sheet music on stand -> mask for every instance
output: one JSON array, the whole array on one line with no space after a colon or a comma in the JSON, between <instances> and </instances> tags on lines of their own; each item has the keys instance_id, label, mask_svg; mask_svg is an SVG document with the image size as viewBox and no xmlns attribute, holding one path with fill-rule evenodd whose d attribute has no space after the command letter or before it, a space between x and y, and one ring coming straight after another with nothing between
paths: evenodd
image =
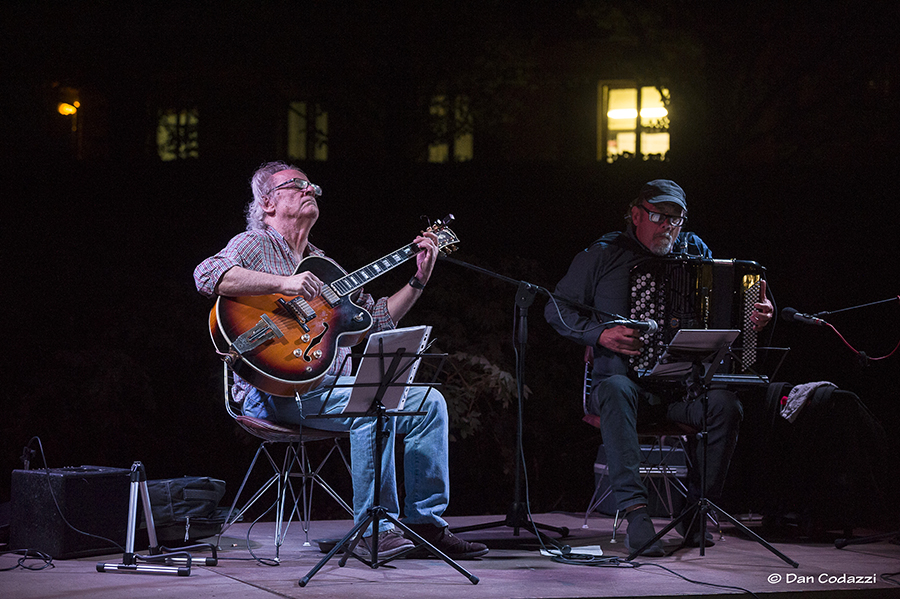
<instances>
[{"instance_id":1,"label":"sheet music on stand","mask_svg":"<svg viewBox=\"0 0 900 599\"><path fill-rule=\"evenodd\" d=\"M374 390L386 384L385 394L380 400L388 411L403 410L421 360L422 354L426 349L432 328L424 325L378 332L370 335L359 366L349 400L343 410L343 414L366 413L371 406ZM383 380L394 356L401 353L393 378L387 382Z\"/></svg>"},{"instance_id":2,"label":"sheet music on stand","mask_svg":"<svg viewBox=\"0 0 900 599\"><path fill-rule=\"evenodd\" d=\"M407 390L410 386L427 387L418 408L422 407L443 365L443 358L437 367L429 383L415 383L414 378L426 350L431 327L421 326L381 332L370 335L353 384L333 384L317 417L374 417L373 440L375 505L366 510L366 514L298 583L304 588L314 575L339 552L344 551L340 563L341 568L351 556L374 569L405 555L415 548L424 548L468 578L475 585L478 579L394 516L383 506L378 504L378 498L382 496L382 454L385 448L385 439L391 435L387 425L387 418L403 418L426 414L426 412L401 411L407 399ZM355 549L362 540L364 531L370 527L376 531L381 530L379 521L387 521L413 541L414 545L399 554L383 559L378 558L379 535L374 533L365 552L369 558L356 554ZM340 413L323 414L332 390L339 387L352 387L348 401Z\"/></svg>"},{"instance_id":3,"label":"sheet music on stand","mask_svg":"<svg viewBox=\"0 0 900 599\"><path fill-rule=\"evenodd\" d=\"M677 331L656 365L641 378L681 379L692 373L693 367L698 360L704 364L704 378L712 366L714 372L720 364L712 364L721 349L730 347L739 334L740 330L726 329L682 329Z\"/></svg>"}]
</instances>

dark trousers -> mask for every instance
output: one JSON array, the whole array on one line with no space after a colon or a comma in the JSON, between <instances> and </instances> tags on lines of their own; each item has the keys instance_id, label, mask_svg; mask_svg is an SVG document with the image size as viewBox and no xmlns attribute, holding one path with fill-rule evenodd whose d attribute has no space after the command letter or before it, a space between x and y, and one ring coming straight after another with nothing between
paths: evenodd
<instances>
[{"instance_id":1,"label":"dark trousers","mask_svg":"<svg viewBox=\"0 0 900 599\"><path fill-rule=\"evenodd\" d=\"M641 455L637 431L638 426L667 420L685 424L697 430L701 430L703 401L699 398L688 401L668 398L662 393L655 393L642 387L626 376L616 375L594 383L588 408L589 412L600 417L600 428L606 452L610 483L619 510L623 510L631 506L648 503L648 493L640 478ZM708 394L708 412L707 417L708 441L706 467L706 497L715 503L721 498L728 467L735 448L743 412L741 403L733 393L726 390L711 390ZM694 504L700 497L701 470L704 466L699 444L694 436L689 436L688 450L691 458L689 477L687 505Z\"/></svg>"}]
</instances>

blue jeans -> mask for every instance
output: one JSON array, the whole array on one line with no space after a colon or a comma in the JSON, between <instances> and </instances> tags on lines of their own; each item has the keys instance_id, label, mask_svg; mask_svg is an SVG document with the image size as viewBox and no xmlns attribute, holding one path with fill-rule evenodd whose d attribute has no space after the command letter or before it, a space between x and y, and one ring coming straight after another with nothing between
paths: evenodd
<instances>
[{"instance_id":1,"label":"blue jeans","mask_svg":"<svg viewBox=\"0 0 900 599\"><path fill-rule=\"evenodd\" d=\"M667 403L659 396L642 387L626 376L616 375L601 380L596 377L588 407L589 413L600 416L600 428L606 452L610 484L619 510L623 510L631 506L648 503L648 493L640 478L641 453L637 433L638 422L648 423L666 420L683 423L697 430L701 430L703 406L700 398L690 401L671 401ZM712 390L708 392L706 478L706 497L714 503L721 497L728 468L737 442L739 426L743 416L742 406L734 394L725 390ZM703 467L695 437L689 437L688 449L692 454L689 476L687 506L693 505L700 497L700 474Z\"/></svg>"},{"instance_id":2,"label":"blue jeans","mask_svg":"<svg viewBox=\"0 0 900 599\"><path fill-rule=\"evenodd\" d=\"M427 387L410 387L403 411L424 412L424 415L396 416L387 419L388 436L385 440L382 455L380 506L396 519L400 517L394 458L394 439L403 435L405 496L404 507L404 524L430 524L440 527L448 526L441 517L449 502L448 433L448 416L444 397L433 387L426 395ZM299 402L295 398L268 395L248 385L243 407L243 414L277 422L306 426L316 429L350 431L354 518L357 524L368 516L368 510L374 506L375 442L375 418L338 416L333 418L309 418L325 407L323 414L339 415L349 400L352 388L335 386L329 395L326 387L336 382L340 385L353 384L354 376L328 377L323 386L302 396ZM378 523L380 531L389 530L394 526L383 520Z\"/></svg>"}]
</instances>

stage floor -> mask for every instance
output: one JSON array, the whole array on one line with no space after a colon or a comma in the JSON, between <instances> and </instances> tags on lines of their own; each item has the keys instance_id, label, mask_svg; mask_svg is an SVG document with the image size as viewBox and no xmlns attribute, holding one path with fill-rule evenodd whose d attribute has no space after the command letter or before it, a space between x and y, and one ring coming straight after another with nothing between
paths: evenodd
<instances>
[{"instance_id":1,"label":"stage floor","mask_svg":"<svg viewBox=\"0 0 900 599\"><path fill-rule=\"evenodd\" d=\"M571 530L562 542L571 547L577 563L560 563L542 554L534 535L523 530L516 537L512 528L504 526L462 533L463 538L483 541L491 547L489 555L477 560L456 562L479 580L477 584L440 559L400 559L374 570L352 558L341 568L338 555L329 561L301 588L298 583L325 556L319 549L316 539L340 539L351 527L351 521L313 521L310 531L311 545L304 546L305 536L297 521L292 524L280 553L280 566L261 565L251 556L274 559L273 523L258 523L250 530L248 551L248 523L233 525L220 540L217 566L193 566L188 577L163 574L97 572L97 563L122 563L122 554L67 560L54 560L52 568L34 571L21 568L0 572L0 595L6 599L71 598L110 599L123 597L249 599L272 597L329 597L378 599L429 598L464 599L472 597L509 598L664 597L731 595L746 591L769 595L816 591L821 596L900 597L900 576L883 577L900 571L900 545L886 540L836 549L833 543L788 542L766 539L779 551L800 565L796 569L756 541L740 537L734 527L726 525L702 557L699 549L681 549L663 558L638 558L635 562L601 565L601 558L580 557L579 550L599 545L605 558L627 556L622 535L612 544L613 519L595 514L583 529L583 515L554 513L534 515L535 522ZM450 518L452 528L503 520L487 516ZM0 569L14 568L18 556L0 556ZM666 536L666 549L675 549L681 537L673 532ZM668 522L664 519L654 519L658 530ZM194 558L208 557L209 553L196 552ZM39 566L38 560L28 560L25 565Z\"/></svg>"}]
</instances>

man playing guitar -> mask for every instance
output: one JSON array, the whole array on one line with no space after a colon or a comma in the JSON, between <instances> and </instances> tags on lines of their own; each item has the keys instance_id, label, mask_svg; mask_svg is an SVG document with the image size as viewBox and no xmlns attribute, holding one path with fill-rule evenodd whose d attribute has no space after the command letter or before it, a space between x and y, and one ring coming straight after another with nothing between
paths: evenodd
<instances>
[{"instance_id":1,"label":"man playing guitar","mask_svg":"<svg viewBox=\"0 0 900 599\"><path fill-rule=\"evenodd\" d=\"M326 260L322 251L308 242L310 232L319 217L318 199L323 191L298 168L281 162L264 163L251 178L253 198L247 208L247 230L231 239L223 250L202 262L193 272L197 288L203 295L230 299L271 295L295 298L281 303L305 330L313 326L311 305L342 308L333 287L313 270L303 268L303 260ZM451 534L442 515L449 502L448 440L448 418L444 397L433 388L421 402L425 388L412 386L406 405L426 414L389 419L392 440L385 445L382 457L382 489L379 503L395 518L400 516L394 469L394 437L404 435L404 476L405 490L404 523L452 559L476 558L488 552L483 544L466 542ZM262 375L256 386L235 374L235 397L242 400L244 414L268 420L325 429L350 431L355 521L361 522L375 503L373 456L374 418L339 417L310 420L304 416L319 414L327 398L325 413L340 414L350 395L350 387L326 388L331 384L352 384L350 361L345 359L350 350L333 333L336 327L325 324L321 333L309 332L316 342L327 341L334 348L324 374L304 384L271 387ZM350 342L358 342L365 333L391 329L412 308L430 278L438 253L438 236L428 230L415 238L407 252L415 255L416 273L409 283L389 297L376 300L358 288L350 305L358 312L349 319L363 322ZM412 542L399 534L388 521L380 521L378 553L384 560L410 549ZM256 336L283 334L275 322ZM357 550L368 554L368 541L357 546ZM266 373L263 367L246 370L248 374ZM242 336L228 341L257 343ZM319 356L330 358L328 349Z\"/></svg>"}]
</instances>

